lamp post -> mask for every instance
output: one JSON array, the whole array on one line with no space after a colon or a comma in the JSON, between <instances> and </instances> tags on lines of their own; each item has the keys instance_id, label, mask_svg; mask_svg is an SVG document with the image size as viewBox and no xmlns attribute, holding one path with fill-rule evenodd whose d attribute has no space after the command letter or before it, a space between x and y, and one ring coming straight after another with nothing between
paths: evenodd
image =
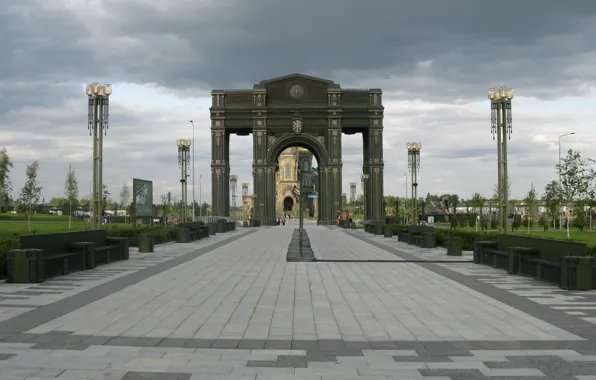
<instances>
[{"instance_id":1,"label":"lamp post","mask_svg":"<svg viewBox=\"0 0 596 380\"><path fill-rule=\"evenodd\" d=\"M112 93L112 88L110 84L100 84L95 82L87 85L86 89L86 93L88 97L88 129L93 138L92 190L92 229L100 229L102 224L102 206L103 180L102 176L103 168L103 137L107 132L109 125L109 97Z\"/></svg>"},{"instance_id":2,"label":"lamp post","mask_svg":"<svg viewBox=\"0 0 596 380\"><path fill-rule=\"evenodd\" d=\"M412 195L412 224L417 224L417 185L418 187L417 178L417 173L420 167L420 157L421 143L412 142L414 143L407 143L408 157L408 167L410 171L411 175Z\"/></svg>"},{"instance_id":3,"label":"lamp post","mask_svg":"<svg viewBox=\"0 0 596 380\"><path fill-rule=\"evenodd\" d=\"M404 173L405 179L405 189L404 208L404 224L407 224L407 208L408 190L408 177L407 173Z\"/></svg>"},{"instance_id":4,"label":"lamp post","mask_svg":"<svg viewBox=\"0 0 596 380\"><path fill-rule=\"evenodd\" d=\"M195 128L193 120L189 120L192 126L192 220L194 223L196 214L195 211L195 202L196 204L195 197Z\"/></svg>"},{"instance_id":5,"label":"lamp post","mask_svg":"<svg viewBox=\"0 0 596 380\"><path fill-rule=\"evenodd\" d=\"M202 173L199 177L199 201L200 205L199 212L199 216L201 217L203 216L202 213L203 206L202 201Z\"/></svg>"},{"instance_id":6,"label":"lamp post","mask_svg":"<svg viewBox=\"0 0 596 380\"><path fill-rule=\"evenodd\" d=\"M514 97L514 91L510 88L502 87L498 89L492 88L488 89L488 97L491 103L491 131L493 135L493 141L497 133L498 182L497 185L498 189L499 221L499 225L498 230L503 234L507 234L508 217L507 210L509 185L508 178L507 155L507 141L510 137L512 132L512 104L511 102Z\"/></svg>"},{"instance_id":7,"label":"lamp post","mask_svg":"<svg viewBox=\"0 0 596 380\"><path fill-rule=\"evenodd\" d=\"M561 140L562 138L568 136L576 134L574 133L576 132L571 132L559 136L558 141L558 164L559 162L558 173L559 187L561 187ZM559 228L562 229L562 210L559 210L559 219L560 225L559 223ZM590 219L591 221L591 217L590 215Z\"/></svg>"},{"instance_id":8,"label":"lamp post","mask_svg":"<svg viewBox=\"0 0 596 380\"><path fill-rule=\"evenodd\" d=\"M367 214L366 216L367 209L366 205L367 191L366 192L367 186L367 180L369 179L369 175L367 174L362 174L361 177L361 183L363 191L363 217L366 222L367 218Z\"/></svg>"},{"instance_id":9,"label":"lamp post","mask_svg":"<svg viewBox=\"0 0 596 380\"><path fill-rule=\"evenodd\" d=\"M191 144L191 140L185 139L177 139L178 155L178 163L181 170L181 180L180 178L181 186L181 218L184 223L187 217L186 213L187 203L187 188L188 168L190 163L189 158Z\"/></svg>"}]
</instances>

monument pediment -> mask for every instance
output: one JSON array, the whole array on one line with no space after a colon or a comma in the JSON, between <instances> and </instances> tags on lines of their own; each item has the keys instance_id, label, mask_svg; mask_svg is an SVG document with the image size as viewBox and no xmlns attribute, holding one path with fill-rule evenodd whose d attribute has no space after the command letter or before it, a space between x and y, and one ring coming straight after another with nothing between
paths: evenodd
<instances>
[{"instance_id":1,"label":"monument pediment","mask_svg":"<svg viewBox=\"0 0 596 380\"><path fill-rule=\"evenodd\" d=\"M321 84L326 84L331 87L340 87L331 80L326 79L297 73L287 75L270 79L260 81L259 83L254 86L255 89L260 88L265 88L269 85L274 84L278 84L283 82L302 81L317 82Z\"/></svg>"},{"instance_id":2,"label":"monument pediment","mask_svg":"<svg viewBox=\"0 0 596 380\"><path fill-rule=\"evenodd\" d=\"M296 103L321 104L326 104L327 100L327 90L331 88L336 89L341 88L331 80L315 77L303 74L296 73L284 76L261 81L253 87L256 90L261 89L267 91L268 105L298 104Z\"/></svg>"}]
</instances>

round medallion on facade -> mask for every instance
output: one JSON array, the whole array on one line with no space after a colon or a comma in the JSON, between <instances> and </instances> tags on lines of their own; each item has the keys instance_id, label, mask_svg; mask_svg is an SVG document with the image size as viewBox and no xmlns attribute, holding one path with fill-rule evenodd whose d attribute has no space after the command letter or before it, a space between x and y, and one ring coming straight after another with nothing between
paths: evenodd
<instances>
[{"instance_id":1,"label":"round medallion on facade","mask_svg":"<svg viewBox=\"0 0 596 380\"><path fill-rule=\"evenodd\" d=\"M303 97L304 93L304 89L301 85L297 84L295 84L291 86L289 90L290 96L295 99L299 99Z\"/></svg>"}]
</instances>

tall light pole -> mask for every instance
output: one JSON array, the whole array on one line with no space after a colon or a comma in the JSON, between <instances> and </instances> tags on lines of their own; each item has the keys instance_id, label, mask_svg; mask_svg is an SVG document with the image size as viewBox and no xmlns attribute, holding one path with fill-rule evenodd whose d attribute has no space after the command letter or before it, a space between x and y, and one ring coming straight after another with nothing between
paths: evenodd
<instances>
[{"instance_id":1,"label":"tall light pole","mask_svg":"<svg viewBox=\"0 0 596 380\"><path fill-rule=\"evenodd\" d=\"M558 163L559 161L558 173L559 187L561 187L561 140L562 138L568 136L576 134L574 133L576 132L571 132L559 136L558 141L558 146L559 150L558 155ZM562 211L560 208L559 213L559 229L562 229Z\"/></svg>"},{"instance_id":2,"label":"tall light pole","mask_svg":"<svg viewBox=\"0 0 596 380\"><path fill-rule=\"evenodd\" d=\"M200 204L199 213L201 217L203 216L202 213L202 173L199 177L199 202Z\"/></svg>"},{"instance_id":3,"label":"tall light pole","mask_svg":"<svg viewBox=\"0 0 596 380\"><path fill-rule=\"evenodd\" d=\"M86 89L86 93L88 97L88 128L90 133L93 137L93 155L92 174L93 178L92 193L92 229L100 229L102 224L103 178L102 179L103 165L103 137L107 132L109 125L109 97L112 93L112 88L110 84L100 84L95 82L87 85Z\"/></svg>"},{"instance_id":4,"label":"tall light pole","mask_svg":"<svg viewBox=\"0 0 596 380\"><path fill-rule=\"evenodd\" d=\"M411 174L412 196L412 219L413 217L412 224L417 224L417 185L418 187L417 178L417 173L420 168L420 157L421 143L412 142L414 143L407 143L408 157L408 166Z\"/></svg>"},{"instance_id":5,"label":"tall light pole","mask_svg":"<svg viewBox=\"0 0 596 380\"><path fill-rule=\"evenodd\" d=\"M192 126L192 220L194 223L196 214L195 211L195 202L196 204L195 197L195 128L193 120L189 120Z\"/></svg>"},{"instance_id":6,"label":"tall light pole","mask_svg":"<svg viewBox=\"0 0 596 380\"><path fill-rule=\"evenodd\" d=\"M408 174L406 173L404 173L405 179L405 189L404 208L404 224L407 224L407 208L408 190Z\"/></svg>"},{"instance_id":7,"label":"tall light pole","mask_svg":"<svg viewBox=\"0 0 596 380\"><path fill-rule=\"evenodd\" d=\"M497 135L498 180L497 186L498 190L499 218L499 231L503 234L507 234L508 217L507 208L509 187L507 157L507 141L510 137L512 132L512 104L511 102L514 97L514 91L510 88L502 87L498 89L490 88L488 92L488 97L491 103L491 131L494 139L496 133Z\"/></svg>"},{"instance_id":8,"label":"tall light pole","mask_svg":"<svg viewBox=\"0 0 596 380\"><path fill-rule=\"evenodd\" d=\"M191 144L191 140L185 139L177 139L178 155L178 163L181 170L181 180L180 178L181 186L181 217L183 223L187 220L186 210L187 206L187 178L189 177L188 172L189 160L189 156Z\"/></svg>"}]
</instances>

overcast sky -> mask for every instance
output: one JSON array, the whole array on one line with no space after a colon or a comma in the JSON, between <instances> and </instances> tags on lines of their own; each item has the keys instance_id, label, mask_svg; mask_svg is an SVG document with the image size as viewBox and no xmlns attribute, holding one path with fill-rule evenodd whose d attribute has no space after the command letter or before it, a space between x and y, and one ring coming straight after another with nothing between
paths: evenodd
<instances>
[{"instance_id":1,"label":"overcast sky","mask_svg":"<svg viewBox=\"0 0 596 380\"><path fill-rule=\"evenodd\" d=\"M15 197L24 182L25 166L33 160L40 160L40 179L46 199L64 194L64 179L70 161L76 168L82 196L89 193L92 141L87 129L86 82L112 83L111 125L105 139L104 180L112 194L118 194L123 184L134 178L154 180L155 198L168 191L180 194L175 139L192 137L191 118L196 124L196 198L211 202L210 170L209 91L214 88L249 88L261 80L298 72L330 79L344 87L380 87L384 92L385 194L404 195L407 166L406 142L415 140L423 143L418 193L456 193L467 199L474 191L490 197L496 180L496 144L490 132L489 87L512 86L516 92L513 107L513 133L508 150L513 197L523 197L533 181L541 193L546 182L555 179L559 135L570 132L577 134L563 139L562 150L575 149L593 157L596 135L596 0L503 0L496 2L473 0L304 0L291 2L275 0L0 0L0 148L6 147L15 165L11 175ZM344 192L349 193L349 182L359 182L362 162L360 135L343 136ZM233 136L231 146L232 173L252 185L251 170L252 138Z\"/></svg>"}]
</instances>

